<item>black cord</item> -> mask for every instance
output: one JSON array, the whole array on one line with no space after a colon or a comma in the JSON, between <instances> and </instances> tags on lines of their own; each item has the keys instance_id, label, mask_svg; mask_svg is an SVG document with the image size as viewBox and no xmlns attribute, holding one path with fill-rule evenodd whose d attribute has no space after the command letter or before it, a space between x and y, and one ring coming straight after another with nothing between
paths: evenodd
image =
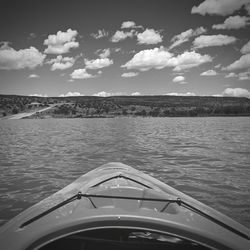
<instances>
[{"instance_id":1,"label":"black cord","mask_svg":"<svg viewBox=\"0 0 250 250\"><path fill-rule=\"evenodd\" d=\"M41 218L46 215L63 206L75 200L79 200L83 197L87 198L90 201L94 208L97 208L92 199L90 198L98 198L115 199L136 200L148 201L163 202L167 202L167 203L164 207L161 212L164 211L167 206L171 203L175 203L202 216L215 223L240 236L248 240L250 240L249 236L236 229L213 217L209 215L189 204L179 198L175 199L160 199L154 198L136 197L116 196L108 195L86 194L82 194L81 192L77 192L79 193L75 195L62 202L51 208L34 217L27 221L22 224L21 224L20 228L22 228Z\"/></svg>"}]
</instances>

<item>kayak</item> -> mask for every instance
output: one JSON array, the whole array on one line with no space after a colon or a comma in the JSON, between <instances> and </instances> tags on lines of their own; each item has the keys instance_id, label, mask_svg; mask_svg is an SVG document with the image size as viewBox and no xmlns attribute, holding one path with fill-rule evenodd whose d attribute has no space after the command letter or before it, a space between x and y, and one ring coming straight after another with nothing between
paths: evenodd
<instances>
[{"instance_id":1,"label":"kayak","mask_svg":"<svg viewBox=\"0 0 250 250\"><path fill-rule=\"evenodd\" d=\"M143 249L194 249L209 250L213 249L238 250L250 250L250 230L244 226L217 211L152 177L127 165L113 162L103 165L83 175L72 183L49 197L29 208L11 220L0 228L0 245L2 250L29 250L34 249L45 250L58 249L62 250L67 249L99 249L120 249L124 250Z\"/></svg>"}]
</instances>

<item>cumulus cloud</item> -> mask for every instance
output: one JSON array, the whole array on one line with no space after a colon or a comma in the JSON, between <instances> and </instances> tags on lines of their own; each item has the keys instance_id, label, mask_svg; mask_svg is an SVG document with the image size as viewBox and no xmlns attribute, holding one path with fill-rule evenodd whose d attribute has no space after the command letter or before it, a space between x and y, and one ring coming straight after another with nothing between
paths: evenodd
<instances>
[{"instance_id":1,"label":"cumulus cloud","mask_svg":"<svg viewBox=\"0 0 250 250\"><path fill-rule=\"evenodd\" d=\"M126 39L126 38L130 38L128 37L132 38L133 37L135 33L134 30L132 30L128 32L120 31L118 30L111 38L111 42L112 42L116 43Z\"/></svg>"},{"instance_id":2,"label":"cumulus cloud","mask_svg":"<svg viewBox=\"0 0 250 250\"><path fill-rule=\"evenodd\" d=\"M216 64L218 65L213 66L218 69L219 68L221 67L221 64Z\"/></svg>"},{"instance_id":3,"label":"cumulus cloud","mask_svg":"<svg viewBox=\"0 0 250 250\"><path fill-rule=\"evenodd\" d=\"M119 92L115 93L111 93L103 91L99 92L95 94L93 94L93 96L104 97L114 96L118 96L127 95L126 93Z\"/></svg>"},{"instance_id":4,"label":"cumulus cloud","mask_svg":"<svg viewBox=\"0 0 250 250\"><path fill-rule=\"evenodd\" d=\"M157 44L162 42L162 37L159 32L153 29L147 29L141 33L138 33L137 36L138 44Z\"/></svg>"},{"instance_id":5,"label":"cumulus cloud","mask_svg":"<svg viewBox=\"0 0 250 250\"><path fill-rule=\"evenodd\" d=\"M206 32L208 30L204 29L206 28L200 27L196 29L195 30L191 29L185 31L175 36L170 41L174 43L170 46L170 50L171 49L175 47L178 46L183 43L189 41L190 38L193 37L198 36Z\"/></svg>"},{"instance_id":6,"label":"cumulus cloud","mask_svg":"<svg viewBox=\"0 0 250 250\"><path fill-rule=\"evenodd\" d=\"M242 47L240 51L241 51L242 54L246 54L250 53L250 41Z\"/></svg>"},{"instance_id":7,"label":"cumulus cloud","mask_svg":"<svg viewBox=\"0 0 250 250\"><path fill-rule=\"evenodd\" d=\"M84 95L78 92L71 92L69 91L68 93L59 95L59 97L66 97L79 96L84 96Z\"/></svg>"},{"instance_id":8,"label":"cumulus cloud","mask_svg":"<svg viewBox=\"0 0 250 250\"><path fill-rule=\"evenodd\" d=\"M226 19L223 24L217 24L212 26L213 29L238 29L243 28L250 24L250 18L248 17L242 16L236 15L238 16L231 16Z\"/></svg>"},{"instance_id":9,"label":"cumulus cloud","mask_svg":"<svg viewBox=\"0 0 250 250\"><path fill-rule=\"evenodd\" d=\"M239 73L239 75L238 76L240 81L248 80L249 82L250 78L250 71L246 71L248 72L243 72Z\"/></svg>"},{"instance_id":10,"label":"cumulus cloud","mask_svg":"<svg viewBox=\"0 0 250 250\"><path fill-rule=\"evenodd\" d=\"M59 70L64 70L69 68L73 66L75 62L75 59L72 57L62 57L62 55L58 55L55 59L50 59L52 60L47 61L47 64L51 64L52 66L51 65L51 70L53 71L58 69Z\"/></svg>"},{"instance_id":11,"label":"cumulus cloud","mask_svg":"<svg viewBox=\"0 0 250 250\"><path fill-rule=\"evenodd\" d=\"M102 30L98 30L98 31L99 32L90 34L92 37L96 39L100 39L104 37L108 37L109 34L107 30L106 32L103 28Z\"/></svg>"},{"instance_id":12,"label":"cumulus cloud","mask_svg":"<svg viewBox=\"0 0 250 250\"><path fill-rule=\"evenodd\" d=\"M226 76L225 74L225 78L230 78L237 77L237 74L233 72L228 73Z\"/></svg>"},{"instance_id":13,"label":"cumulus cloud","mask_svg":"<svg viewBox=\"0 0 250 250\"><path fill-rule=\"evenodd\" d=\"M71 78L74 79L87 79L97 77L94 75L90 74L85 70L87 69L77 69L72 72L74 73L71 73Z\"/></svg>"},{"instance_id":14,"label":"cumulus cloud","mask_svg":"<svg viewBox=\"0 0 250 250\"><path fill-rule=\"evenodd\" d=\"M250 79L250 71L245 71L247 72L241 72L238 74L234 73L236 72L231 72L226 75L225 74L225 78L238 78L238 80L242 81L246 80L249 81Z\"/></svg>"},{"instance_id":15,"label":"cumulus cloud","mask_svg":"<svg viewBox=\"0 0 250 250\"><path fill-rule=\"evenodd\" d=\"M126 21L122 23L121 28L122 29L128 28L132 28L136 27L136 26L135 22L131 21Z\"/></svg>"},{"instance_id":16,"label":"cumulus cloud","mask_svg":"<svg viewBox=\"0 0 250 250\"><path fill-rule=\"evenodd\" d=\"M191 11L192 14L196 14L207 15L205 14L214 15L220 15L225 16L231 14L235 11L240 9L243 5L247 6L247 3L250 3L250 0L205 0L198 6L194 6Z\"/></svg>"},{"instance_id":17,"label":"cumulus cloud","mask_svg":"<svg viewBox=\"0 0 250 250\"><path fill-rule=\"evenodd\" d=\"M247 55L242 55L239 60L237 60L228 66L222 69L226 70L231 71L243 69L249 69L250 67L250 54L245 54Z\"/></svg>"},{"instance_id":18,"label":"cumulus cloud","mask_svg":"<svg viewBox=\"0 0 250 250\"><path fill-rule=\"evenodd\" d=\"M15 70L27 68L32 69L40 65L42 65L44 60L46 56L38 51L35 47L31 47L27 49L22 49L18 50L18 51L13 48L10 47L8 42L3 42L2 44L1 42L0 55L0 69L10 70L15 69Z\"/></svg>"},{"instance_id":19,"label":"cumulus cloud","mask_svg":"<svg viewBox=\"0 0 250 250\"><path fill-rule=\"evenodd\" d=\"M245 97L250 98L250 93L247 89L239 88L228 88L224 90L222 94L222 96L237 97Z\"/></svg>"},{"instance_id":20,"label":"cumulus cloud","mask_svg":"<svg viewBox=\"0 0 250 250\"><path fill-rule=\"evenodd\" d=\"M167 51L163 46L159 48L150 49L146 50L143 50L134 55L132 59L125 64L121 66L129 69L134 69L142 71L146 71L153 68L156 69L161 69L167 67L174 67L174 71L179 71L190 68L198 66L204 63L212 61L212 58L208 55L202 55L194 51L188 52L187 51L180 55L173 57L173 54Z\"/></svg>"},{"instance_id":21,"label":"cumulus cloud","mask_svg":"<svg viewBox=\"0 0 250 250\"><path fill-rule=\"evenodd\" d=\"M76 43L76 38L78 34L79 33L75 30L69 29L65 32L59 31L54 35L49 35L47 39L44 41L44 45L45 45L49 46L46 48L44 52L48 54L62 54L67 53L71 50L70 49L79 47L79 43L77 41Z\"/></svg>"},{"instance_id":22,"label":"cumulus cloud","mask_svg":"<svg viewBox=\"0 0 250 250\"><path fill-rule=\"evenodd\" d=\"M143 50L134 55L132 59L125 64L120 67L124 67L128 69L136 69L142 71L146 71L152 68L159 69L161 69L167 66L168 66L168 62L169 60L172 56L172 54L170 53L162 47L158 48Z\"/></svg>"},{"instance_id":23,"label":"cumulus cloud","mask_svg":"<svg viewBox=\"0 0 250 250\"><path fill-rule=\"evenodd\" d=\"M121 28L121 29L125 29L138 28L143 28L143 26L139 25L139 26L134 23L136 22L132 21L126 21L122 23Z\"/></svg>"},{"instance_id":24,"label":"cumulus cloud","mask_svg":"<svg viewBox=\"0 0 250 250\"><path fill-rule=\"evenodd\" d=\"M130 96L140 96L142 94L139 92L135 92L130 94L132 95Z\"/></svg>"},{"instance_id":25,"label":"cumulus cloud","mask_svg":"<svg viewBox=\"0 0 250 250\"><path fill-rule=\"evenodd\" d=\"M202 76L216 76L218 73L214 70L209 70L207 71L206 71L200 74Z\"/></svg>"},{"instance_id":26,"label":"cumulus cloud","mask_svg":"<svg viewBox=\"0 0 250 250\"><path fill-rule=\"evenodd\" d=\"M39 78L39 75L35 74L31 74L27 77L30 78Z\"/></svg>"},{"instance_id":27,"label":"cumulus cloud","mask_svg":"<svg viewBox=\"0 0 250 250\"><path fill-rule=\"evenodd\" d=\"M196 96L196 94L191 92L184 93L180 93L175 92L171 93L168 93L164 95L175 96Z\"/></svg>"},{"instance_id":28,"label":"cumulus cloud","mask_svg":"<svg viewBox=\"0 0 250 250\"><path fill-rule=\"evenodd\" d=\"M111 52L109 48L105 48L107 49L103 49L99 55L100 58L106 58L110 56Z\"/></svg>"},{"instance_id":29,"label":"cumulus cloud","mask_svg":"<svg viewBox=\"0 0 250 250\"><path fill-rule=\"evenodd\" d=\"M102 58L98 59L90 60L85 59L84 61L87 69L98 69L102 68L107 67L113 64L113 60L112 60L108 58Z\"/></svg>"},{"instance_id":30,"label":"cumulus cloud","mask_svg":"<svg viewBox=\"0 0 250 250\"><path fill-rule=\"evenodd\" d=\"M181 76L176 76L173 80L173 82L178 83L185 83L184 80L185 82L185 77Z\"/></svg>"},{"instance_id":31,"label":"cumulus cloud","mask_svg":"<svg viewBox=\"0 0 250 250\"><path fill-rule=\"evenodd\" d=\"M212 57L206 54L204 55L202 55L194 51L188 52L190 51L187 51L177 56L170 59L169 62L171 66L174 66L174 71L181 71L183 70L192 68L208 62L210 62L214 59Z\"/></svg>"},{"instance_id":32,"label":"cumulus cloud","mask_svg":"<svg viewBox=\"0 0 250 250\"><path fill-rule=\"evenodd\" d=\"M226 35L219 34L217 35L202 35L196 38L195 39L193 43L195 49L196 48L200 48L216 46L221 46L231 44L235 42L236 42L237 39L235 37Z\"/></svg>"},{"instance_id":33,"label":"cumulus cloud","mask_svg":"<svg viewBox=\"0 0 250 250\"><path fill-rule=\"evenodd\" d=\"M36 94L30 94L29 96L42 97L48 97L48 95L46 94L40 94L34 93Z\"/></svg>"},{"instance_id":34,"label":"cumulus cloud","mask_svg":"<svg viewBox=\"0 0 250 250\"><path fill-rule=\"evenodd\" d=\"M129 78L137 76L139 73L135 72L126 72L128 73L124 73L120 76L122 77Z\"/></svg>"}]
</instances>

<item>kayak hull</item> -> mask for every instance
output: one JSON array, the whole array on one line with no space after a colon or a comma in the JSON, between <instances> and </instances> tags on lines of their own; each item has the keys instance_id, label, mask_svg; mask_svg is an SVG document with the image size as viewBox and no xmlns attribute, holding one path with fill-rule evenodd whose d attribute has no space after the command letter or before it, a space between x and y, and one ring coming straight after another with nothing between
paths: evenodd
<instances>
[{"instance_id":1,"label":"kayak hull","mask_svg":"<svg viewBox=\"0 0 250 250\"><path fill-rule=\"evenodd\" d=\"M240 249L245 250L250 249L250 242L248 238L250 236L250 232L247 228L215 210L175 189L144 173L122 163L108 163L85 174L66 187L49 197L26 210L10 221L0 229L0 244L5 250L28 249L37 249L51 242L69 235L96 230L126 229L141 230L170 235L200 244L211 249ZM36 217L79 193L92 196L90 197L85 196L61 206L47 214L32 221ZM177 202L170 203L169 200L178 201L182 201L197 209L209 217L205 217L193 210L188 209ZM234 229L247 237L242 236L209 219L210 217ZM132 199L125 199L120 197L129 197Z\"/></svg>"}]
</instances>

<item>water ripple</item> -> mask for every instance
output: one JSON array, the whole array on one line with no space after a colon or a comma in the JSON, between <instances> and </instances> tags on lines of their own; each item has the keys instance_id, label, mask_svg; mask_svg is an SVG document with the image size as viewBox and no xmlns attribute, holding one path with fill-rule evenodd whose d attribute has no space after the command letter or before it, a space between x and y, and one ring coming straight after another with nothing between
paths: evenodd
<instances>
[{"instance_id":1,"label":"water ripple","mask_svg":"<svg viewBox=\"0 0 250 250\"><path fill-rule=\"evenodd\" d=\"M211 118L125 118L103 119L58 119L36 120L0 120L0 225L28 207L55 192L88 171L110 161L119 161L137 168L174 187L228 215L250 228L250 120L246 117L216 117Z\"/></svg>"}]
</instances>

